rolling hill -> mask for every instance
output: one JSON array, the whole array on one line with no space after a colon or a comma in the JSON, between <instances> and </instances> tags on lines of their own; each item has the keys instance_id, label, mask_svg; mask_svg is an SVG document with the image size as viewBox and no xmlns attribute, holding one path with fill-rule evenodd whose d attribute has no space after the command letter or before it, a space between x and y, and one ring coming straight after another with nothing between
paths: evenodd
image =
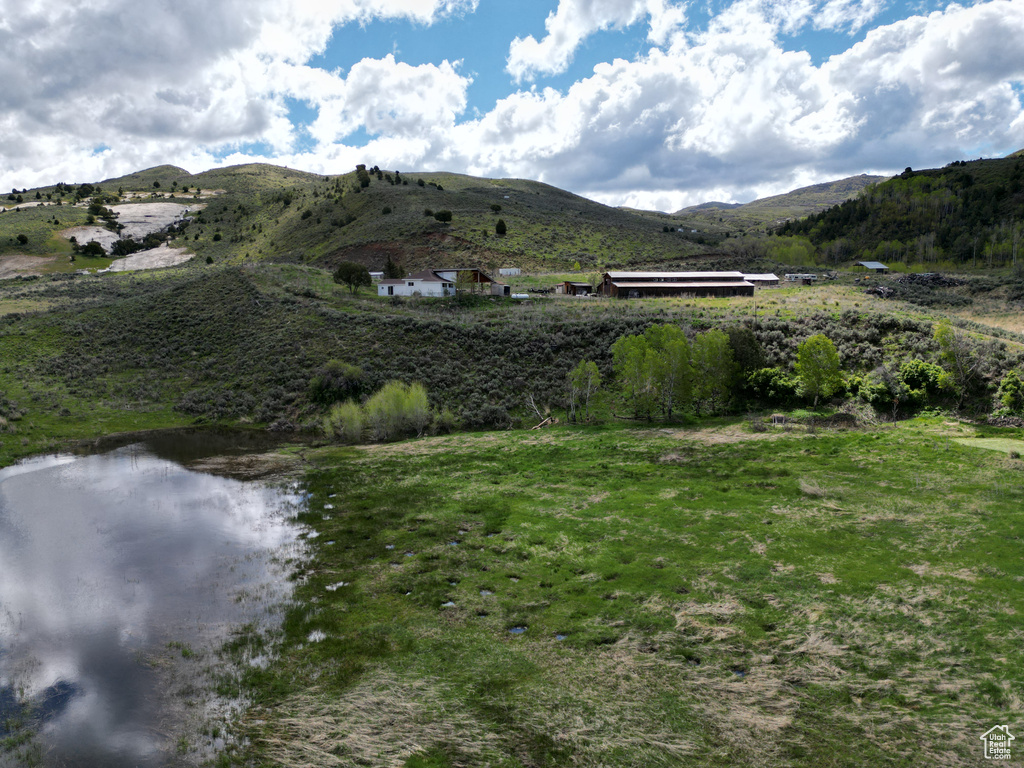
<instances>
[{"instance_id":1,"label":"rolling hill","mask_svg":"<svg viewBox=\"0 0 1024 768\"><path fill-rule=\"evenodd\" d=\"M22 197L35 202L9 218L0 215L0 254L70 253L70 246L59 235L70 225L85 222L84 203L97 200L106 205L134 201L171 201L191 205L195 214L177 235L177 245L220 263L272 260L332 267L345 259L379 270L389 257L409 272L429 266L480 265L493 269L512 265L535 270L578 270L590 272L613 267L660 265L681 267L704 265L725 238L756 221L759 227L779 212L815 211L859 188L853 180L845 180L726 210L723 204L709 204L684 216L609 207L543 183L519 179L487 179L449 173L403 173L372 168L361 178L357 171L330 177L265 164L247 164L192 174L176 166L164 165L85 185L61 184L25 191ZM439 222L432 214L448 210L452 215L450 223ZM66 271L77 267L64 259L50 268ZM16 238L23 230L30 233L27 246ZM504 236L495 231L499 219L507 225ZM726 225L716 220L728 216Z\"/></svg>"},{"instance_id":2,"label":"rolling hill","mask_svg":"<svg viewBox=\"0 0 1024 768\"><path fill-rule=\"evenodd\" d=\"M846 178L805 187L783 194L760 199L744 204L735 204L711 202L682 209L673 215L686 223L704 227L749 230L777 226L787 220L805 217L858 196L867 186L884 181L886 177L862 174Z\"/></svg>"}]
</instances>

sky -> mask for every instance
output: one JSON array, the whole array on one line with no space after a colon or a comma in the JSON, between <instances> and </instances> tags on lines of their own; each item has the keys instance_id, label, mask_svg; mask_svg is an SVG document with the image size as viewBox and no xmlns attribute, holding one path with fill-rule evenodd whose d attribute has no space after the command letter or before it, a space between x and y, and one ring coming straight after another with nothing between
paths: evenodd
<instances>
[{"instance_id":1,"label":"sky","mask_svg":"<svg viewBox=\"0 0 1024 768\"><path fill-rule=\"evenodd\" d=\"M0 190L103 179L169 163L194 173L224 165L262 161L323 174L345 173L361 162L404 173L446 171L486 177L536 179L610 205L669 211L707 201L742 202L860 173L891 173L980 157L999 157L1024 147L1024 0L999 0L958 4L925 0L537 0L174 0L0 0L0 48L4 53L4 75L0 85Z\"/></svg>"}]
</instances>

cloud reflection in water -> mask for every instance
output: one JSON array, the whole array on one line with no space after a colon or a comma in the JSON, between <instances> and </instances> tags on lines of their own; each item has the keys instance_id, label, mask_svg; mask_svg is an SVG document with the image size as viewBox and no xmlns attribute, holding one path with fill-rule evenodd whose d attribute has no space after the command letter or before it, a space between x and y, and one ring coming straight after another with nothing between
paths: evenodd
<instances>
[{"instance_id":1,"label":"cloud reflection in water","mask_svg":"<svg viewBox=\"0 0 1024 768\"><path fill-rule=\"evenodd\" d=\"M83 457L44 457L0 470L0 690L22 690L46 715L40 732L53 759L88 760L110 766L161 763L156 725L160 716L155 674L139 661L139 653L164 649L169 641L200 643L222 636L227 627L264 617L266 602L253 603L256 594L272 602L286 597L288 586L269 561L273 552L296 542L297 527L292 519L301 497L275 488L191 471L133 445L102 455Z\"/></svg>"}]
</instances>

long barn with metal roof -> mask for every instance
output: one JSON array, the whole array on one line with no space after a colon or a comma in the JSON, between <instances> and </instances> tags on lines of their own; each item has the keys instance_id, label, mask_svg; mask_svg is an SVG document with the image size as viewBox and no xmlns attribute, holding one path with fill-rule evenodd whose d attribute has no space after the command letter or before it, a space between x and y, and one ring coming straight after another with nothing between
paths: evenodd
<instances>
[{"instance_id":1,"label":"long barn with metal roof","mask_svg":"<svg viewBox=\"0 0 1024 768\"><path fill-rule=\"evenodd\" d=\"M604 274L599 290L604 295L616 298L638 298L668 296L726 297L735 296L753 296L755 285L746 280L743 273L737 272L609 272Z\"/></svg>"}]
</instances>

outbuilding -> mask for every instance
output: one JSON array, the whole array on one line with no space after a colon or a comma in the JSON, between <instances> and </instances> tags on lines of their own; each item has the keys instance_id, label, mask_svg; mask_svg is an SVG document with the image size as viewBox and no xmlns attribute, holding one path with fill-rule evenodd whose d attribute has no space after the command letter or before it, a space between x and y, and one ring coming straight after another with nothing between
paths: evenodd
<instances>
[{"instance_id":1,"label":"outbuilding","mask_svg":"<svg viewBox=\"0 0 1024 768\"><path fill-rule=\"evenodd\" d=\"M511 292L509 285L498 282L494 280L480 269L475 267L465 267L461 268L449 268L432 270L437 276L455 283L463 283L471 285L473 290L478 290L483 293L500 296L509 296Z\"/></svg>"},{"instance_id":2,"label":"outbuilding","mask_svg":"<svg viewBox=\"0 0 1024 768\"><path fill-rule=\"evenodd\" d=\"M563 284L562 294L573 296L585 296L592 292L592 288L591 283L566 281Z\"/></svg>"},{"instance_id":3,"label":"outbuilding","mask_svg":"<svg viewBox=\"0 0 1024 768\"><path fill-rule=\"evenodd\" d=\"M769 273L767 274L746 274L743 276L745 280L759 288L770 287L778 287L780 283L780 279L776 274Z\"/></svg>"},{"instance_id":4,"label":"outbuilding","mask_svg":"<svg viewBox=\"0 0 1024 768\"><path fill-rule=\"evenodd\" d=\"M885 274L889 272L889 267L882 263L875 261L860 261L855 265L876 273Z\"/></svg>"},{"instance_id":5,"label":"outbuilding","mask_svg":"<svg viewBox=\"0 0 1024 768\"><path fill-rule=\"evenodd\" d=\"M745 279L741 272L710 272L606 272L598 291L609 297L622 298L640 298L666 296L728 297L737 296L753 296L755 287Z\"/></svg>"},{"instance_id":6,"label":"outbuilding","mask_svg":"<svg viewBox=\"0 0 1024 768\"><path fill-rule=\"evenodd\" d=\"M451 268L453 269L427 270L411 274L404 278L381 280L378 284L378 296L418 296L441 297L455 295L457 282L462 282L491 295L510 296L510 286L493 280L478 268Z\"/></svg>"}]
</instances>

